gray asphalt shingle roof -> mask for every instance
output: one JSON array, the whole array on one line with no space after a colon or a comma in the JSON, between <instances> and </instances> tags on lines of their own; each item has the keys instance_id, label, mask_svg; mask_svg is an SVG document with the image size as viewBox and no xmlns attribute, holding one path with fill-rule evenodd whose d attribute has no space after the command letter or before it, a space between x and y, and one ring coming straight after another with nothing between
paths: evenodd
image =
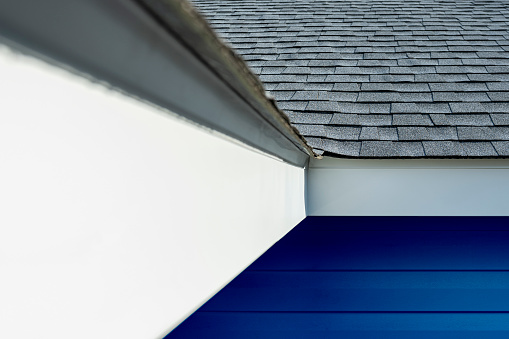
<instances>
[{"instance_id":1,"label":"gray asphalt shingle roof","mask_svg":"<svg viewBox=\"0 0 509 339\"><path fill-rule=\"evenodd\" d=\"M319 153L357 157L483 157L506 156L509 152L509 1L419 0L414 1L366 0L343 1L325 0L193 0L195 4L215 29L247 62L311 146Z\"/></svg>"}]
</instances>

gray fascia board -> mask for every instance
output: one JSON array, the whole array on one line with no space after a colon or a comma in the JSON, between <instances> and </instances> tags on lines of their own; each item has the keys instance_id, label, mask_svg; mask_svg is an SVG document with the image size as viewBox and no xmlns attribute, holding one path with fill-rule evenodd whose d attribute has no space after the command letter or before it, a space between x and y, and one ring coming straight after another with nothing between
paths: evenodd
<instances>
[{"instance_id":1,"label":"gray fascia board","mask_svg":"<svg viewBox=\"0 0 509 339\"><path fill-rule=\"evenodd\" d=\"M201 125L218 131L297 166L304 167L310 155L309 148L294 131L285 130L285 126L267 118L268 113L262 111L233 88L230 79L222 78L192 51L170 32L138 3L126 0L48 0L43 2L32 0L0 0L0 41L14 48L93 79L98 79L126 93L165 108Z\"/></svg>"}]
</instances>

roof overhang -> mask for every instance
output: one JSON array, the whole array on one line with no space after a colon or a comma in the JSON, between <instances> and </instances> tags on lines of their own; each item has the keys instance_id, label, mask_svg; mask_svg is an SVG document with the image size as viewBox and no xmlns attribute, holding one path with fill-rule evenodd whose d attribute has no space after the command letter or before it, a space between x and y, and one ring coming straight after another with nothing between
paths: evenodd
<instances>
[{"instance_id":1,"label":"roof overhang","mask_svg":"<svg viewBox=\"0 0 509 339\"><path fill-rule=\"evenodd\" d=\"M304 167L313 152L271 99L267 97L259 80L235 54L219 40L205 22L188 3L182 0L141 0L137 1L119 0L50 0L46 1L20 0L16 1L0 1L0 41L22 52L31 54L85 76L105 83L128 94L174 112L194 122L225 134L292 164Z\"/></svg>"}]
</instances>

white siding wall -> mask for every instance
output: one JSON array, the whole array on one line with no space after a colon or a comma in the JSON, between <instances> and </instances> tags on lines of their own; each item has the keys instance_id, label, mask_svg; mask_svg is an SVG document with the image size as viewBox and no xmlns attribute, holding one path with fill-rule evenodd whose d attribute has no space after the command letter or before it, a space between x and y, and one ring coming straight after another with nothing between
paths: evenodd
<instances>
[{"instance_id":1,"label":"white siding wall","mask_svg":"<svg viewBox=\"0 0 509 339\"><path fill-rule=\"evenodd\" d=\"M509 160L356 160L327 158L323 160L315 160L311 162L308 181L308 215L321 216L476 216L509 215Z\"/></svg>"},{"instance_id":2,"label":"white siding wall","mask_svg":"<svg viewBox=\"0 0 509 339\"><path fill-rule=\"evenodd\" d=\"M183 121L172 115L27 57L17 57L0 49L0 207L0 338L158 338L174 327L305 217L304 204L304 170L259 153Z\"/></svg>"}]
</instances>

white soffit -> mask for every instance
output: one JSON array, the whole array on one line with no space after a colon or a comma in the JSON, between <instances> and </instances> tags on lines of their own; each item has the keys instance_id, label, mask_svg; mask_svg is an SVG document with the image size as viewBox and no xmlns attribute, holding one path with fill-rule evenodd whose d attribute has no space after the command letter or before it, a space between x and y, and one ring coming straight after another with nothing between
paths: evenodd
<instances>
[{"instance_id":1,"label":"white soffit","mask_svg":"<svg viewBox=\"0 0 509 339\"><path fill-rule=\"evenodd\" d=\"M308 215L389 216L420 216L475 215L498 216L509 215L509 159L491 160L470 159L458 160L453 159L435 160L418 159L412 160L360 160L325 158L321 160L312 160L310 166L307 191Z\"/></svg>"}]
</instances>

